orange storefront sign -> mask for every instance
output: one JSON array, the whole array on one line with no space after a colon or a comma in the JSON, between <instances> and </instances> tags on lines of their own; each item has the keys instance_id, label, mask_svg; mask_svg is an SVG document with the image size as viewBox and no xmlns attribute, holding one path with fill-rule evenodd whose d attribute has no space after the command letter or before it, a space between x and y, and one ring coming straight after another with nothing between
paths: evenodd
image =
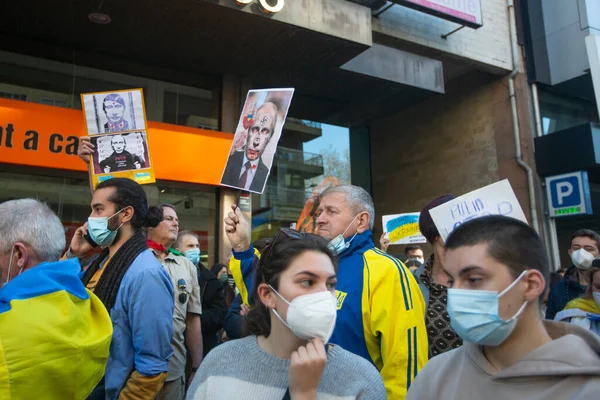
<instances>
[{"instance_id":1,"label":"orange storefront sign","mask_svg":"<svg viewBox=\"0 0 600 400\"><path fill-rule=\"evenodd\" d=\"M76 155L79 137L87 135L82 111L48 106L25 102L0 99L0 162L4 163L88 172L87 166ZM222 173L227 160L232 138L231 134L148 121L148 140L157 179L213 185L219 185Z\"/></svg>"}]
</instances>

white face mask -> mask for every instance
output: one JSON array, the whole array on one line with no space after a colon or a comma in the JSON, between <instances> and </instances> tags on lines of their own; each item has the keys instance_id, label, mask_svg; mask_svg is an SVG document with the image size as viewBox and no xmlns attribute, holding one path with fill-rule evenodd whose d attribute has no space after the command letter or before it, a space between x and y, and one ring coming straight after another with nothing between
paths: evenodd
<instances>
[{"instance_id":1,"label":"white face mask","mask_svg":"<svg viewBox=\"0 0 600 400\"><path fill-rule=\"evenodd\" d=\"M593 292L593 297L598 308L600 308L600 292Z\"/></svg>"},{"instance_id":2,"label":"white face mask","mask_svg":"<svg viewBox=\"0 0 600 400\"><path fill-rule=\"evenodd\" d=\"M573 252L571 255L572 262L577 268L582 270L586 270L590 269L595 258L591 253L582 248Z\"/></svg>"},{"instance_id":3,"label":"white face mask","mask_svg":"<svg viewBox=\"0 0 600 400\"><path fill-rule=\"evenodd\" d=\"M311 340L316 337L320 338L326 344L334 331L337 313L336 308L336 299L330 291L325 291L298 296L289 302L273 288L269 286L275 294L288 304L287 316L286 321L273 309L273 313L277 316L282 323L290 329L292 333L301 339L306 340Z\"/></svg>"}]
</instances>

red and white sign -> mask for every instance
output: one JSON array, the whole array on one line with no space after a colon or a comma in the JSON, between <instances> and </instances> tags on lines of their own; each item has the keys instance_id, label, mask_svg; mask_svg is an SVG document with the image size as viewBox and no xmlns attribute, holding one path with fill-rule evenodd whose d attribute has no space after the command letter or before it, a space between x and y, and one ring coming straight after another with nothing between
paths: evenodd
<instances>
[{"instance_id":1,"label":"red and white sign","mask_svg":"<svg viewBox=\"0 0 600 400\"><path fill-rule=\"evenodd\" d=\"M397 3L432 15L476 29L483 25L481 5L481 0L391 0Z\"/></svg>"}]
</instances>

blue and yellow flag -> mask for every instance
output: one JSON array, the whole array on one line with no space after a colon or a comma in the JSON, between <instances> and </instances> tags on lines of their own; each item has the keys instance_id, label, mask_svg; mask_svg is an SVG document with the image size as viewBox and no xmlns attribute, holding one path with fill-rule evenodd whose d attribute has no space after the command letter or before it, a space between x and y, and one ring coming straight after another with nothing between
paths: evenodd
<instances>
[{"instance_id":1,"label":"blue and yellow flag","mask_svg":"<svg viewBox=\"0 0 600 400\"><path fill-rule=\"evenodd\" d=\"M388 237L391 244L423 243L427 240L421 235L419 227L419 217L420 213L408 213L406 214L400 214L387 216L383 216L383 221L384 231L388 233Z\"/></svg>"},{"instance_id":2,"label":"blue and yellow flag","mask_svg":"<svg viewBox=\"0 0 600 400\"><path fill-rule=\"evenodd\" d=\"M0 289L0 399L85 399L104 375L112 334L112 326L109 314L99 299L85 288L78 276L81 269L77 258L53 263L43 263L22 273Z\"/></svg>"}]
</instances>

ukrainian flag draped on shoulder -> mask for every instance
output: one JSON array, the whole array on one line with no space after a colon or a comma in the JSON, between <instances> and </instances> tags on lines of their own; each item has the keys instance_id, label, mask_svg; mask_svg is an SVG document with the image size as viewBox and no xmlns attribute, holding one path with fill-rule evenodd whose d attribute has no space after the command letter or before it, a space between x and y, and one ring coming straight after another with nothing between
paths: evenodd
<instances>
[{"instance_id":1,"label":"ukrainian flag draped on shoulder","mask_svg":"<svg viewBox=\"0 0 600 400\"><path fill-rule=\"evenodd\" d=\"M338 311L336 325L330 342L370 361L381 373L389 399L402 400L419 370L423 368L428 358L428 346L425 319L426 306L418 284L408 269L397 259L375 248L370 230L354 237L348 249L340 255L336 289ZM254 280L253 274L256 268L260 254L252 248L244 252L234 252L234 256L230 262L230 269L246 305L253 300L249 296Z\"/></svg>"},{"instance_id":2,"label":"ukrainian flag draped on shoulder","mask_svg":"<svg viewBox=\"0 0 600 400\"><path fill-rule=\"evenodd\" d=\"M78 276L81 268L77 258L64 261L40 264L16 277L0 289L0 399L83 399L88 396L103 376L108 357L112 333L112 326L109 315L101 301L84 287Z\"/></svg>"}]
</instances>

